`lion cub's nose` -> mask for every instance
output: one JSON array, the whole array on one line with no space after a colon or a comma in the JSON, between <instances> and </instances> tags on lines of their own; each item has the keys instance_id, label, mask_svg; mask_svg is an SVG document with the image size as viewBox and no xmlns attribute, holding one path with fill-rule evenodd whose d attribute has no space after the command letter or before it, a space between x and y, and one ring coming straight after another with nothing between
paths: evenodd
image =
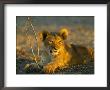
<instances>
[{"instance_id":1,"label":"lion cub's nose","mask_svg":"<svg viewBox=\"0 0 110 90\"><path fill-rule=\"evenodd\" d=\"M56 50L58 49L54 46L52 46L53 51L54 50Z\"/></svg>"},{"instance_id":2,"label":"lion cub's nose","mask_svg":"<svg viewBox=\"0 0 110 90\"><path fill-rule=\"evenodd\" d=\"M56 50L58 49L54 47L54 50Z\"/></svg>"}]
</instances>

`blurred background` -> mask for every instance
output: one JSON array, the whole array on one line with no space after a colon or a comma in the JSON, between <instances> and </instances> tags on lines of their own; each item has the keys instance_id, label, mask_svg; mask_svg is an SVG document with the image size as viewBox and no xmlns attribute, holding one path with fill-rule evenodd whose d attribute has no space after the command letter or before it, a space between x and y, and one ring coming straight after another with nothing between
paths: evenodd
<instances>
[{"instance_id":1,"label":"blurred background","mask_svg":"<svg viewBox=\"0 0 110 90\"><path fill-rule=\"evenodd\" d=\"M86 45L87 47L91 46L89 47L94 47L94 17L92 16L33 16L32 15L31 20L36 32L38 32L44 30L53 31L57 31L60 29L58 28L64 27L68 27L70 29L70 33L68 34L70 34L68 38L69 41L75 44L77 44ZM16 24L17 36L20 35L20 34L24 36L26 32L25 27L27 19L27 17L25 16L17 16L16 19ZM19 38L17 38L17 40L18 41ZM17 46L19 43L17 42ZM30 34L32 33L31 31ZM20 41L22 40L21 38Z\"/></svg>"}]
</instances>

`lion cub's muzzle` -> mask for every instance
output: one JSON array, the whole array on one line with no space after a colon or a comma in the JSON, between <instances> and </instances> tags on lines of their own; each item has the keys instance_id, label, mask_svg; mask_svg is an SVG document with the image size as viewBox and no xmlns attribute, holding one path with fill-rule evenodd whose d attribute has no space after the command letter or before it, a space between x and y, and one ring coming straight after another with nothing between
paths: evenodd
<instances>
[{"instance_id":1,"label":"lion cub's muzzle","mask_svg":"<svg viewBox=\"0 0 110 90\"><path fill-rule=\"evenodd\" d=\"M54 47L50 49L50 54L53 55L58 55L59 51L57 48Z\"/></svg>"}]
</instances>

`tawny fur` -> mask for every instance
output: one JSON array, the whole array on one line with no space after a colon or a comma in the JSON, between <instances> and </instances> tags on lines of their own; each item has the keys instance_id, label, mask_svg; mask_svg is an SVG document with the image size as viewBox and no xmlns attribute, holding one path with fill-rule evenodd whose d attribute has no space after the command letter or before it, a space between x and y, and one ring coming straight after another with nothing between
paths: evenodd
<instances>
[{"instance_id":1,"label":"tawny fur","mask_svg":"<svg viewBox=\"0 0 110 90\"><path fill-rule=\"evenodd\" d=\"M86 64L92 60L93 58L93 49L87 49L86 47L70 44L65 43L64 39L65 40L67 38L68 34L68 30L66 29L61 29L60 32L50 33L46 31L42 32L42 40L44 44L45 47L44 52L46 52L46 55L44 54L45 59L49 62L47 63L45 63L43 68L46 73L54 73L56 70L57 69L59 68L60 69L66 68L72 65L81 64Z\"/></svg>"}]
</instances>

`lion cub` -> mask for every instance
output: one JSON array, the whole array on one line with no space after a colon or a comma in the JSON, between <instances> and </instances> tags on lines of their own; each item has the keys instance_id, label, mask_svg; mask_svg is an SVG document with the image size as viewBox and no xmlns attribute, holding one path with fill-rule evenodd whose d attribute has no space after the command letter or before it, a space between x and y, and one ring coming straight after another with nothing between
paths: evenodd
<instances>
[{"instance_id":1,"label":"lion cub","mask_svg":"<svg viewBox=\"0 0 110 90\"><path fill-rule=\"evenodd\" d=\"M90 49L90 50L86 48L87 47L73 45L73 44L71 45L65 42L66 37L67 39L68 34L68 30L65 28L62 29L58 32L51 32L45 31L41 32L42 38L43 44L44 42L44 48L45 46L44 51L46 53L42 54L44 55L44 59L46 59L43 61L47 62L42 65L44 66L43 69L46 73L54 73L56 69L61 69L66 68L72 65L80 64L84 64L88 63L91 59L93 59L92 55L91 54L91 50L93 49Z\"/></svg>"}]
</instances>

